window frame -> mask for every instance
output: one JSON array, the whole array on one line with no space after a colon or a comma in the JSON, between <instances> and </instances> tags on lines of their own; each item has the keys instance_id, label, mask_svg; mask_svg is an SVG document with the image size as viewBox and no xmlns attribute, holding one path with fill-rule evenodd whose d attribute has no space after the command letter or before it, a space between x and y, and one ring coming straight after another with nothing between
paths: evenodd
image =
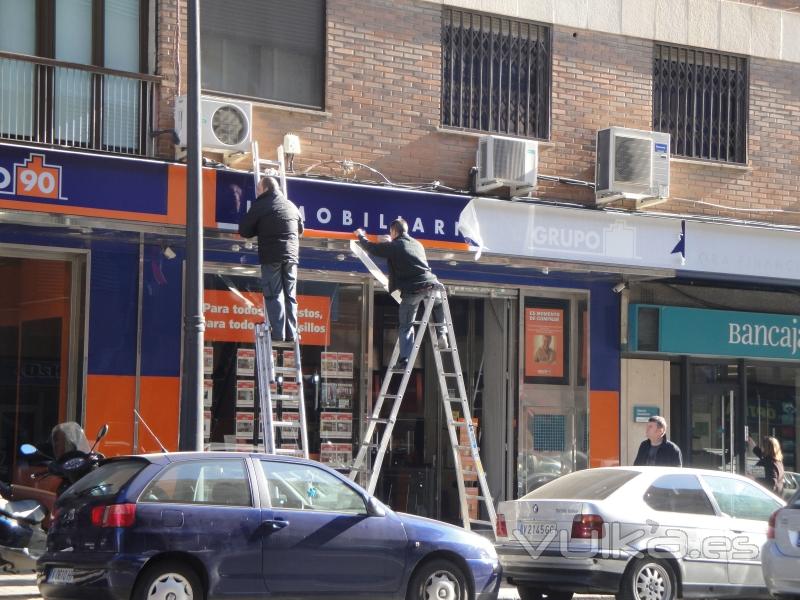
<instances>
[{"instance_id":1,"label":"window frame","mask_svg":"<svg viewBox=\"0 0 800 600\"><path fill-rule=\"evenodd\" d=\"M303 104L299 102L292 102L273 99L227 91L202 86L201 94L225 99L238 100L269 106L277 106L292 109L311 111L317 113L325 113L327 108L328 60L328 41L329 37L328 18L328 0L323 0L322 13L323 19L321 69L321 93L319 106Z\"/></svg>"},{"instance_id":2,"label":"window frame","mask_svg":"<svg viewBox=\"0 0 800 600\"><path fill-rule=\"evenodd\" d=\"M543 141L550 141L552 134L554 28L552 24L494 14L452 6L444 5L441 14L441 26L440 41L442 61L441 71L440 126L444 129L492 135L497 135ZM539 94L545 98L546 106L542 108L542 123L538 122L527 134L516 132L509 132L487 127L482 129L445 123L446 103L446 90L445 29L449 23L455 23L451 13L458 13L482 20L489 19L489 32L494 31L494 21L499 21L501 32L506 25L510 28L516 25L519 31L522 26L539 28L548 37L543 43L547 55L546 74L543 78L543 82L546 86L546 93ZM507 124L510 119L510 110L507 110ZM491 56L494 47L490 47L489 52ZM491 97L492 91L490 85L488 93ZM488 118L491 123L491 107ZM529 103L527 112L531 112ZM497 94L504 93L501 89ZM537 135L542 133L544 128L544 135Z\"/></svg>"},{"instance_id":3,"label":"window frame","mask_svg":"<svg viewBox=\"0 0 800 600\"><path fill-rule=\"evenodd\" d=\"M241 508L258 508L256 489L253 485L251 468L247 459L243 457L218 457L194 458L189 460L177 461L169 463L151 477L137 497L136 502L148 505L160 504L212 507ZM172 470L193 465L198 465L225 462L232 463L237 461L241 464L244 474L250 499L249 504L222 504L206 501L208 502L175 500L164 500L160 499L152 500L145 498L145 494Z\"/></svg>"},{"instance_id":4,"label":"window frame","mask_svg":"<svg viewBox=\"0 0 800 600\"><path fill-rule=\"evenodd\" d=\"M671 157L683 160L728 164L736 166L746 166L749 162L749 144L751 61L749 56L728 52L667 43L653 42L652 77L652 118L651 122L653 130L671 134L670 151ZM686 152L678 153L679 144L669 128L661 128L660 124L664 119L676 121L676 126L680 115L675 116L663 110L657 112L661 103L656 100L663 94L660 80L656 76L656 68L658 61L663 61L665 53L668 60L672 60L673 53L676 53L676 62L690 64L689 58L692 57L696 65L698 56L702 57L702 66L713 68L715 58L721 70L723 61L727 61L727 69L739 71L737 67L729 68L732 61L743 61L744 92L741 96L743 125L741 148L734 146L733 151L723 158L721 148L721 135L717 132L717 139L709 141L709 146L715 141L719 150L718 157L702 156L702 151L691 153ZM693 130L697 129L696 120L689 121L687 108L684 126L684 137L688 138L689 125ZM702 87L695 91L695 95L705 92L708 88ZM686 139L683 146L696 145ZM728 132L732 129L730 115L728 121ZM736 153L741 152L741 161L737 160ZM706 56L711 58L710 64L706 65ZM713 93L720 93L718 89L712 89ZM735 101L729 105L735 109ZM680 110L680 100L677 108ZM711 130L709 124L709 136Z\"/></svg>"},{"instance_id":5,"label":"window frame","mask_svg":"<svg viewBox=\"0 0 800 600\"><path fill-rule=\"evenodd\" d=\"M697 474L691 473L682 474L676 473L663 474L652 480L642 495L642 500L651 510L662 513L699 516L701 517L720 516L719 510L710 494L708 489L703 485L703 481L699 478ZM708 508L712 512L690 512L683 510L660 509L648 502L647 495L650 491L659 482L676 478L693 478L697 486L696 490L688 490L691 491L699 491L705 499ZM680 488L670 485L670 488L662 487L655 488L664 490L669 489L676 491L687 488Z\"/></svg>"}]
</instances>

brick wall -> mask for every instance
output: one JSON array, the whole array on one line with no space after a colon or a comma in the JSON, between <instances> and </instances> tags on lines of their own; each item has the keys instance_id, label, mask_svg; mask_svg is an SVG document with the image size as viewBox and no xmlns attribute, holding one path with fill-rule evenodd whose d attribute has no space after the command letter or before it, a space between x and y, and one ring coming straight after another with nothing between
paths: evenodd
<instances>
[{"instance_id":1,"label":"brick wall","mask_svg":"<svg viewBox=\"0 0 800 600\"><path fill-rule=\"evenodd\" d=\"M156 67L156 74L163 77L158 98L156 129L170 129L174 127L174 118L173 113L175 97L185 90L178 90L179 78L181 85L185 85L186 75L186 34L187 6L184 0L154 0L157 6L155 39ZM164 158L171 159L174 155L174 146L169 135L162 135L157 140L158 155Z\"/></svg>"},{"instance_id":2,"label":"brick wall","mask_svg":"<svg viewBox=\"0 0 800 600\"><path fill-rule=\"evenodd\" d=\"M477 137L440 130L441 58L441 6L416 0L327 0L327 75L325 112L303 111L258 104L254 108L254 130L264 152L271 153L288 131L301 137L303 152L294 163L298 172L313 166L313 173L344 175L342 167L329 161L349 160L369 165L396 183L424 183L436 180L458 189L466 189L468 169L474 164ZM555 26L553 33L553 82L551 139L540 146L540 172L546 174L593 182L595 131L611 125L650 129L652 120L652 41ZM721 215L783 223L799 223L798 214L724 210L695 201L749 209L795 209L800 183L800 160L796 151L800 129L800 69L794 64L752 58L751 65L749 167L739 168L695 162L672 162L671 201L654 209L672 212ZM158 37L160 59L174 62L174 30L177 0L162 0ZM590 189L542 182L536 192L539 196L586 203L593 201ZM176 86L176 69L164 64L158 71L169 79L163 90L161 128L171 126L170 94ZM359 180L380 180L379 176L363 169L354 173Z\"/></svg>"}]
</instances>

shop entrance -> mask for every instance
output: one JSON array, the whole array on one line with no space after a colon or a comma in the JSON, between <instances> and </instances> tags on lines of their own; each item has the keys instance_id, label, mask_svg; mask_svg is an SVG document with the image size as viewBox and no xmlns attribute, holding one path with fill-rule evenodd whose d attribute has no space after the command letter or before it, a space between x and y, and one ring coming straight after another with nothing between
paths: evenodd
<instances>
[{"instance_id":1,"label":"shop entrance","mask_svg":"<svg viewBox=\"0 0 800 600\"><path fill-rule=\"evenodd\" d=\"M47 451L50 430L60 421L78 419L81 379L80 324L83 320L82 297L84 270L83 256L58 259L0 256L0 278L3 282L0 292L0 432L0 480L7 481L12 479L18 456L16 450L21 443L33 443Z\"/></svg>"},{"instance_id":2,"label":"shop entrance","mask_svg":"<svg viewBox=\"0 0 800 600\"><path fill-rule=\"evenodd\" d=\"M437 378L433 354L427 338L418 355L393 432L375 494L396 510L461 524L455 470ZM451 294L448 298L454 325L467 393L481 448L482 459L491 480L502 480L502 473L490 473L490 465L503 465L503 441L491 441L496 435L493 423L506 402L504 397L489 398L490 409L483 394L504 364L499 358L501 351L497 331L504 338L512 329L501 323L492 329L492 335L486 335L486 321L509 300L494 300L478 297L459 297ZM398 326L397 303L386 294L376 294L374 302L374 357L370 406L379 393L397 336ZM495 451L501 456L486 456Z\"/></svg>"}]
</instances>

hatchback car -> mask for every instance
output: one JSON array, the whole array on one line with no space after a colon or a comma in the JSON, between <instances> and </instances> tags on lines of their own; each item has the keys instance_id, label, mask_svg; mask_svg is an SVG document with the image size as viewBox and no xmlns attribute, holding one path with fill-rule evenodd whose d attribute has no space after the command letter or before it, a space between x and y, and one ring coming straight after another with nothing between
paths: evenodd
<instances>
[{"instance_id":1,"label":"hatchback car","mask_svg":"<svg viewBox=\"0 0 800 600\"><path fill-rule=\"evenodd\" d=\"M42 597L171 600L230 598L354 598L480 600L496 599L500 583L500 568L493 544L477 534L433 520L393 512L348 479L321 464L301 459L254 454L221 452L156 454L112 459L67 490L59 499L46 553L38 562L38 582Z\"/></svg>"},{"instance_id":2,"label":"hatchback car","mask_svg":"<svg viewBox=\"0 0 800 600\"><path fill-rule=\"evenodd\" d=\"M761 570L760 550L766 538L768 517L784 502L750 479L738 475L717 471L653 467L617 467L577 471L555 480L514 501L501 502L498 509L497 548L504 574L518 589L522 600L540 599L546 593L551 600L566 600L576 593L616 594L618 598L638 600L671 600L678 597L768 597Z\"/></svg>"},{"instance_id":3,"label":"hatchback car","mask_svg":"<svg viewBox=\"0 0 800 600\"><path fill-rule=\"evenodd\" d=\"M770 517L767 538L762 550L762 568L765 581L770 593L776 597L800 598L800 540L800 492L788 502L786 507L778 510Z\"/></svg>"}]
</instances>

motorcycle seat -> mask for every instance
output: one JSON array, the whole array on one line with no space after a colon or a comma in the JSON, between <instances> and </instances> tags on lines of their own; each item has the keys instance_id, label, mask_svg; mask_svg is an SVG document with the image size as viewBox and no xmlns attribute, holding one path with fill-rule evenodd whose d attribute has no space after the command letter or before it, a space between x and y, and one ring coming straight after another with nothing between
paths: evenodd
<instances>
[{"instance_id":1,"label":"motorcycle seat","mask_svg":"<svg viewBox=\"0 0 800 600\"><path fill-rule=\"evenodd\" d=\"M33 524L39 524L46 516L46 511L41 504L34 500L19 500L9 502L2 508L1 512L14 519L27 522Z\"/></svg>"}]
</instances>

